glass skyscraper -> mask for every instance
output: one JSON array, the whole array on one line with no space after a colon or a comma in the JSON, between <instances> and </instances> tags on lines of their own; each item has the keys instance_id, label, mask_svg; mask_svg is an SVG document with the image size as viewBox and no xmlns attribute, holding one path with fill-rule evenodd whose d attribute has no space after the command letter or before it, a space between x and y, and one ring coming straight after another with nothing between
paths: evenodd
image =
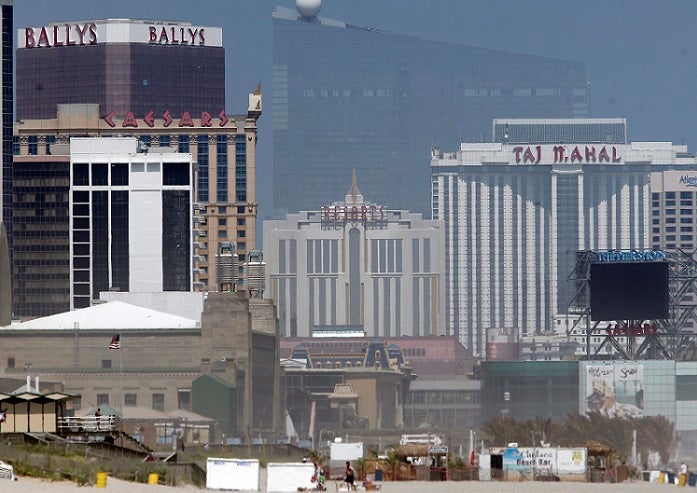
<instances>
[{"instance_id":1,"label":"glass skyscraper","mask_svg":"<svg viewBox=\"0 0 697 493\"><path fill-rule=\"evenodd\" d=\"M431 147L456 148L459 143L492 141L492 118L585 118L589 116L589 92L585 65L581 63L427 40L350 25L317 16L303 18L293 10L277 7L273 19L274 214L279 217L286 213L314 209L317 203L329 203L344 192L353 169L358 170L364 194L389 207L428 213L431 197L428 161Z\"/></svg>"}]
</instances>

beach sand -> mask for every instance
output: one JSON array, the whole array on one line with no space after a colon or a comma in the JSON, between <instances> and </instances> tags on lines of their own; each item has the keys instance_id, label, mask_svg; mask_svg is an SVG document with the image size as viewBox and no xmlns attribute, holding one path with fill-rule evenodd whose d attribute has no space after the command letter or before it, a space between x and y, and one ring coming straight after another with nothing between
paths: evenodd
<instances>
[{"instance_id":1,"label":"beach sand","mask_svg":"<svg viewBox=\"0 0 697 493\"><path fill-rule=\"evenodd\" d=\"M678 487L671 485L643 482L628 482L619 484L597 483L545 482L477 482L473 481L457 482L429 482L412 481L408 482L381 482L381 491L385 493L453 493L457 492L478 493L594 493L655 492ZM88 493L92 492L109 493L188 493L214 490L199 489L193 486L173 487L128 482L108 477L106 488L88 486L80 487L73 483L44 481L31 478L20 477L18 481L0 480L0 492L45 493ZM327 484L329 493L336 492L335 482L330 480Z\"/></svg>"}]
</instances>

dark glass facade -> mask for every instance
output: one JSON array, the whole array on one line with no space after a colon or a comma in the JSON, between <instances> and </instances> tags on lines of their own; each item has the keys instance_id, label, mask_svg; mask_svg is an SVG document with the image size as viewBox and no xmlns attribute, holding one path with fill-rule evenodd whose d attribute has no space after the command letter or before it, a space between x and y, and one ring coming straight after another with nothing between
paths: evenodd
<instances>
[{"instance_id":1,"label":"dark glass facade","mask_svg":"<svg viewBox=\"0 0 697 493\"><path fill-rule=\"evenodd\" d=\"M152 109L157 117L169 109L173 117L179 117L187 110L194 118L204 111L213 113L225 108L225 69L224 48L205 46L168 46L133 43L111 43L84 46L25 48L17 50L17 120L55 118L57 104L80 103L99 103L101 118L111 111L123 117L129 110L140 119Z\"/></svg>"},{"instance_id":2,"label":"dark glass facade","mask_svg":"<svg viewBox=\"0 0 697 493\"><path fill-rule=\"evenodd\" d=\"M34 160L30 162L16 161L12 169L15 196L14 213L15 234L13 272L14 276L14 314L19 317L41 317L70 310L69 221L68 200L70 177L68 162L38 162Z\"/></svg>"},{"instance_id":3,"label":"dark glass facade","mask_svg":"<svg viewBox=\"0 0 697 493\"><path fill-rule=\"evenodd\" d=\"M191 284L190 249L191 241L191 204L188 190L164 190L162 194L163 222L162 227L162 247L163 291L189 291Z\"/></svg>"},{"instance_id":4,"label":"dark glass facade","mask_svg":"<svg viewBox=\"0 0 697 493\"><path fill-rule=\"evenodd\" d=\"M13 255L13 195L12 174L13 152L13 64L13 42L14 38L13 21L13 6L4 4L0 1L1 16L2 44L1 48L2 52L2 84L1 88L2 112L2 172L0 176L2 183L2 215L0 219L5 225L8 237L8 245L11 262Z\"/></svg>"},{"instance_id":5,"label":"dark glass facade","mask_svg":"<svg viewBox=\"0 0 697 493\"><path fill-rule=\"evenodd\" d=\"M362 192L380 204L430 215L430 147L456 148L460 142L483 142L492 140L492 118L584 118L589 116L589 94L585 64L426 40L351 26L335 27L317 22L286 19L279 7L273 18L273 43L274 215L314 209L343 195L355 168L360 179Z\"/></svg>"}]
</instances>

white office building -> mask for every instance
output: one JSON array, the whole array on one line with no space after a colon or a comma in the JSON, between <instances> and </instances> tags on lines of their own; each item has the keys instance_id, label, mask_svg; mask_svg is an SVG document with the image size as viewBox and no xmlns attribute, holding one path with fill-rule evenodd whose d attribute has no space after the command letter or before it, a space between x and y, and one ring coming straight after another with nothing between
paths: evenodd
<instances>
[{"instance_id":1,"label":"white office building","mask_svg":"<svg viewBox=\"0 0 697 493\"><path fill-rule=\"evenodd\" d=\"M292 337L361 332L369 336L391 337L398 336L427 336L444 334L444 305L445 297L443 245L444 229L442 220L424 220L420 214L414 214L365 201L356 185L354 173L354 182L344 201L322 206L318 210L286 215L286 219L264 221L264 255L267 271L265 296L274 300L277 305L281 334Z\"/></svg>"},{"instance_id":2,"label":"white office building","mask_svg":"<svg viewBox=\"0 0 697 493\"><path fill-rule=\"evenodd\" d=\"M446 313L446 333L457 335L462 343L476 355L484 355L487 328L504 327L518 330L521 337L543 332L554 332L555 316L565 313L574 294L574 285L567 281L575 266L577 250L646 249L652 246L650 216L651 202L650 173L671 169L695 169L695 160L684 147L662 142L593 143L462 143L457 151L443 153L435 147L432 156L432 215L445 223Z\"/></svg>"},{"instance_id":3,"label":"white office building","mask_svg":"<svg viewBox=\"0 0 697 493\"><path fill-rule=\"evenodd\" d=\"M192 277L193 261L192 253L193 239L192 200L193 167L191 154L167 152L140 152L136 137L116 138L72 138L70 142L70 289L71 309L89 307L92 300L99 299L99 292L112 290L136 292L191 291L193 287Z\"/></svg>"}]
</instances>

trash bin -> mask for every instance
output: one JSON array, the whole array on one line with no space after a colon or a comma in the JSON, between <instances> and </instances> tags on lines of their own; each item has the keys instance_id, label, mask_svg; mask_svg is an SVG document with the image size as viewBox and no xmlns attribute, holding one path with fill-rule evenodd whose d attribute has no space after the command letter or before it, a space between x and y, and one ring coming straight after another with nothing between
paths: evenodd
<instances>
[{"instance_id":1,"label":"trash bin","mask_svg":"<svg viewBox=\"0 0 697 493\"><path fill-rule=\"evenodd\" d=\"M157 485L159 481L159 474L155 473L151 473L148 475L148 479L147 484L152 485Z\"/></svg>"},{"instance_id":2,"label":"trash bin","mask_svg":"<svg viewBox=\"0 0 697 493\"><path fill-rule=\"evenodd\" d=\"M678 481L677 485L680 487L682 487L686 486L687 480L687 474L682 474L682 473L678 475Z\"/></svg>"},{"instance_id":3,"label":"trash bin","mask_svg":"<svg viewBox=\"0 0 697 493\"><path fill-rule=\"evenodd\" d=\"M668 472L667 474L668 478L667 483L670 484L675 484L675 474L672 472Z\"/></svg>"},{"instance_id":4,"label":"trash bin","mask_svg":"<svg viewBox=\"0 0 697 493\"><path fill-rule=\"evenodd\" d=\"M650 481L650 471L642 471L642 477L643 481L647 481L646 482Z\"/></svg>"},{"instance_id":5,"label":"trash bin","mask_svg":"<svg viewBox=\"0 0 697 493\"><path fill-rule=\"evenodd\" d=\"M658 482L660 484L665 484L666 482L666 473L662 471L660 473L659 471Z\"/></svg>"},{"instance_id":6,"label":"trash bin","mask_svg":"<svg viewBox=\"0 0 697 493\"><path fill-rule=\"evenodd\" d=\"M689 473L689 477L688 482L689 486L693 487L697 486L697 474L693 473Z\"/></svg>"},{"instance_id":7,"label":"trash bin","mask_svg":"<svg viewBox=\"0 0 697 493\"><path fill-rule=\"evenodd\" d=\"M383 470L381 469L376 469L375 472L375 481L383 481Z\"/></svg>"},{"instance_id":8,"label":"trash bin","mask_svg":"<svg viewBox=\"0 0 697 493\"><path fill-rule=\"evenodd\" d=\"M97 475L96 487L99 488L105 488L107 485L107 478L108 476L106 472L98 472Z\"/></svg>"}]
</instances>

